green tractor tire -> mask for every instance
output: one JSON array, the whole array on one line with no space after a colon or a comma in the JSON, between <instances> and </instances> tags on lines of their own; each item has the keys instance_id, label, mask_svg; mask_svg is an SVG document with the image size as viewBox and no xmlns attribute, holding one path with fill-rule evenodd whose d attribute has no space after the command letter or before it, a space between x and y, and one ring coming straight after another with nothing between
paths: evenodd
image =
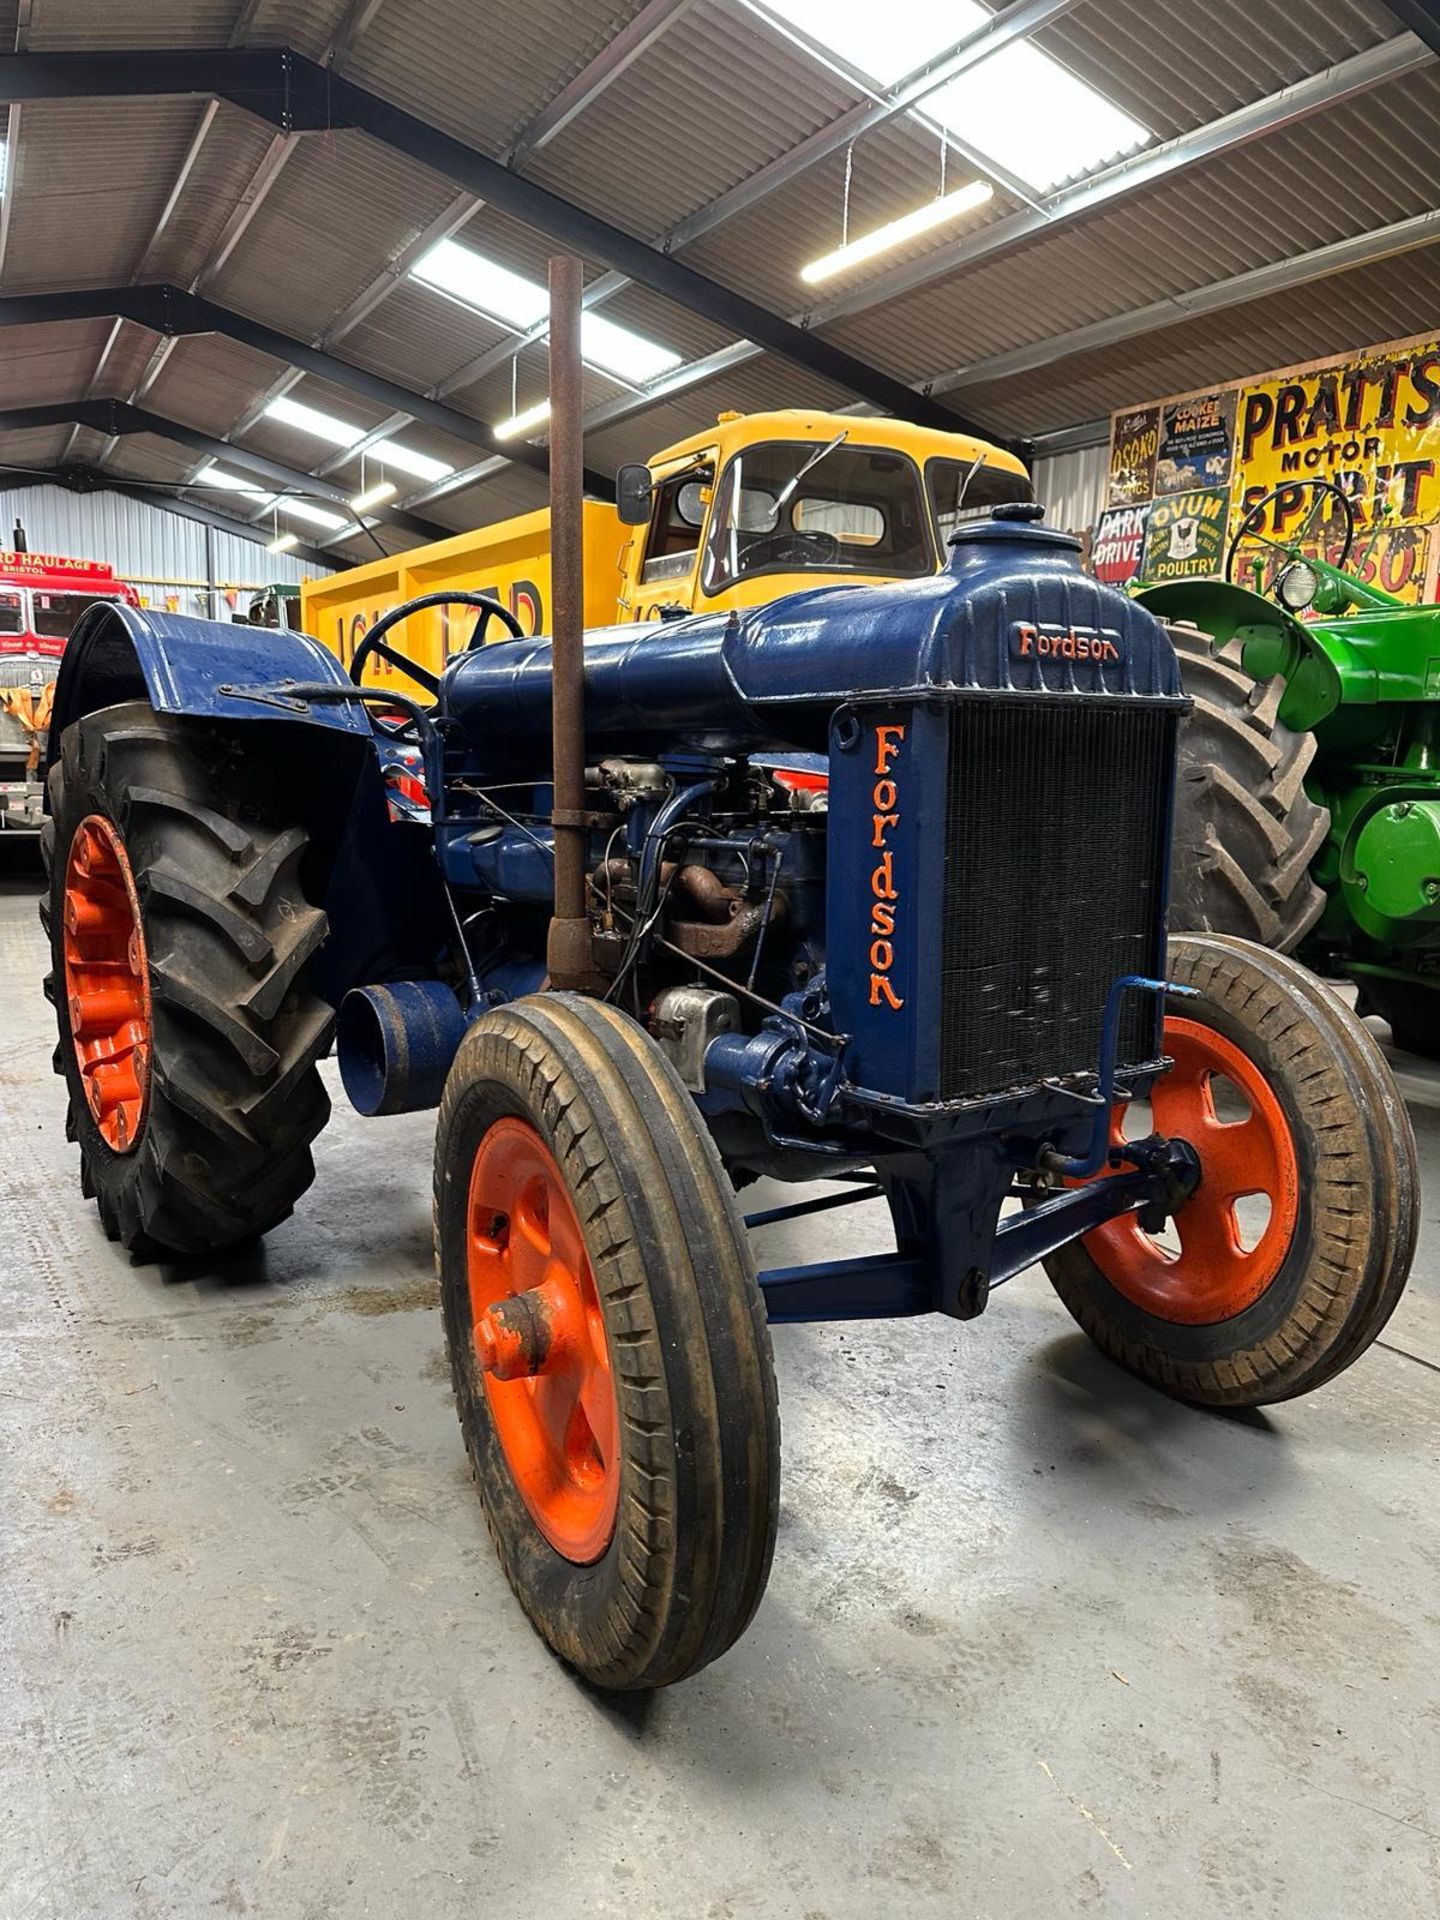
<instances>
[{"instance_id":1,"label":"green tractor tire","mask_svg":"<svg viewBox=\"0 0 1440 1920\"><path fill-rule=\"evenodd\" d=\"M1282 953L1292 950L1320 917L1326 901L1308 871L1328 832L1329 812L1309 799L1302 782L1316 749L1313 735L1293 732L1276 718L1284 687L1280 677L1257 683L1230 654L1214 655L1210 637L1191 623L1167 625L1194 708L1181 727L1177 776L1169 922L1172 933L1211 933L1241 937Z\"/></svg>"}]
</instances>

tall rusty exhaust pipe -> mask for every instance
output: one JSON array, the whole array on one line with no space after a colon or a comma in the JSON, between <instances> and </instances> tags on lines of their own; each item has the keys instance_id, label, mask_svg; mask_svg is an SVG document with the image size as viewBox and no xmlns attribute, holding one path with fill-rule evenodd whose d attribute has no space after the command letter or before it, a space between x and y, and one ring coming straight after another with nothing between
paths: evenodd
<instances>
[{"instance_id":1,"label":"tall rusty exhaust pipe","mask_svg":"<svg viewBox=\"0 0 1440 1920\"><path fill-rule=\"evenodd\" d=\"M552 742L553 768L554 904L547 940L547 966L553 988L592 991L598 986L585 893L586 825L584 777L583 652L584 621L583 488L583 402L580 340L583 276L579 259L559 254L549 259L549 470L552 585Z\"/></svg>"}]
</instances>

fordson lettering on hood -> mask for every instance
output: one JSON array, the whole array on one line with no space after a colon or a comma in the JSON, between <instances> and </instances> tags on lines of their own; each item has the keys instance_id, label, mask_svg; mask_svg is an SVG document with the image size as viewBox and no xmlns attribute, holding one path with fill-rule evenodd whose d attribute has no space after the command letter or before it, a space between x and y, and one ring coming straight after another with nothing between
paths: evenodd
<instances>
[{"instance_id":1,"label":"fordson lettering on hood","mask_svg":"<svg viewBox=\"0 0 1440 1920\"><path fill-rule=\"evenodd\" d=\"M872 792L873 822L872 847L882 850L880 860L872 874L872 891L869 1005L901 1009L905 1001L896 992L891 977L895 959L893 939L899 895L894 882L893 855L887 842L900 823L898 784L890 773L907 730L902 723L876 724L875 783Z\"/></svg>"},{"instance_id":2,"label":"fordson lettering on hood","mask_svg":"<svg viewBox=\"0 0 1440 1920\"><path fill-rule=\"evenodd\" d=\"M1114 639L1091 629L1018 623L1012 628L1012 653L1019 658L1059 659L1083 662L1109 662L1121 659L1120 650Z\"/></svg>"}]
</instances>

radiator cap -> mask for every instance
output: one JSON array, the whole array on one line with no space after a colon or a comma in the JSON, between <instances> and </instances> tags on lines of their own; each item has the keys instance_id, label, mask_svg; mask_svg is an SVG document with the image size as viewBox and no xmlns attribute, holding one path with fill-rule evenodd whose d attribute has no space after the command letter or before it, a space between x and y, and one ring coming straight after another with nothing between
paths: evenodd
<instances>
[{"instance_id":1,"label":"radiator cap","mask_svg":"<svg viewBox=\"0 0 1440 1920\"><path fill-rule=\"evenodd\" d=\"M962 523L949 537L948 544L952 549L966 548L974 544L1000 542L1043 546L1080 552L1079 538L1043 523L1045 507L1037 502L1010 502L993 507L989 518Z\"/></svg>"}]
</instances>

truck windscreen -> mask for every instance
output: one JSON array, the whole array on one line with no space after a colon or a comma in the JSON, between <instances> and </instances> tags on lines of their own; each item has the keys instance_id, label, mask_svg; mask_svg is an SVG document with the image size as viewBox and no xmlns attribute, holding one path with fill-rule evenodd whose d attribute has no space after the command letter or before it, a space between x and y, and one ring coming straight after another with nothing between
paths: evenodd
<instances>
[{"instance_id":1,"label":"truck windscreen","mask_svg":"<svg viewBox=\"0 0 1440 1920\"><path fill-rule=\"evenodd\" d=\"M767 572L855 572L866 576L901 577L929 573L935 563L918 470L907 456L887 450L838 443L825 452L813 442L756 444L733 456L724 472L706 550L704 586L711 593L738 579Z\"/></svg>"},{"instance_id":2,"label":"truck windscreen","mask_svg":"<svg viewBox=\"0 0 1440 1920\"><path fill-rule=\"evenodd\" d=\"M98 599L106 597L94 594L37 590L32 593L34 632L42 638L68 638L81 613Z\"/></svg>"},{"instance_id":3,"label":"truck windscreen","mask_svg":"<svg viewBox=\"0 0 1440 1920\"><path fill-rule=\"evenodd\" d=\"M1033 487L1025 476L988 464L982 464L972 471L972 463L948 459L931 459L926 466L926 476L941 541L945 544L958 525L971 520L987 518L994 506L1034 500Z\"/></svg>"}]
</instances>

